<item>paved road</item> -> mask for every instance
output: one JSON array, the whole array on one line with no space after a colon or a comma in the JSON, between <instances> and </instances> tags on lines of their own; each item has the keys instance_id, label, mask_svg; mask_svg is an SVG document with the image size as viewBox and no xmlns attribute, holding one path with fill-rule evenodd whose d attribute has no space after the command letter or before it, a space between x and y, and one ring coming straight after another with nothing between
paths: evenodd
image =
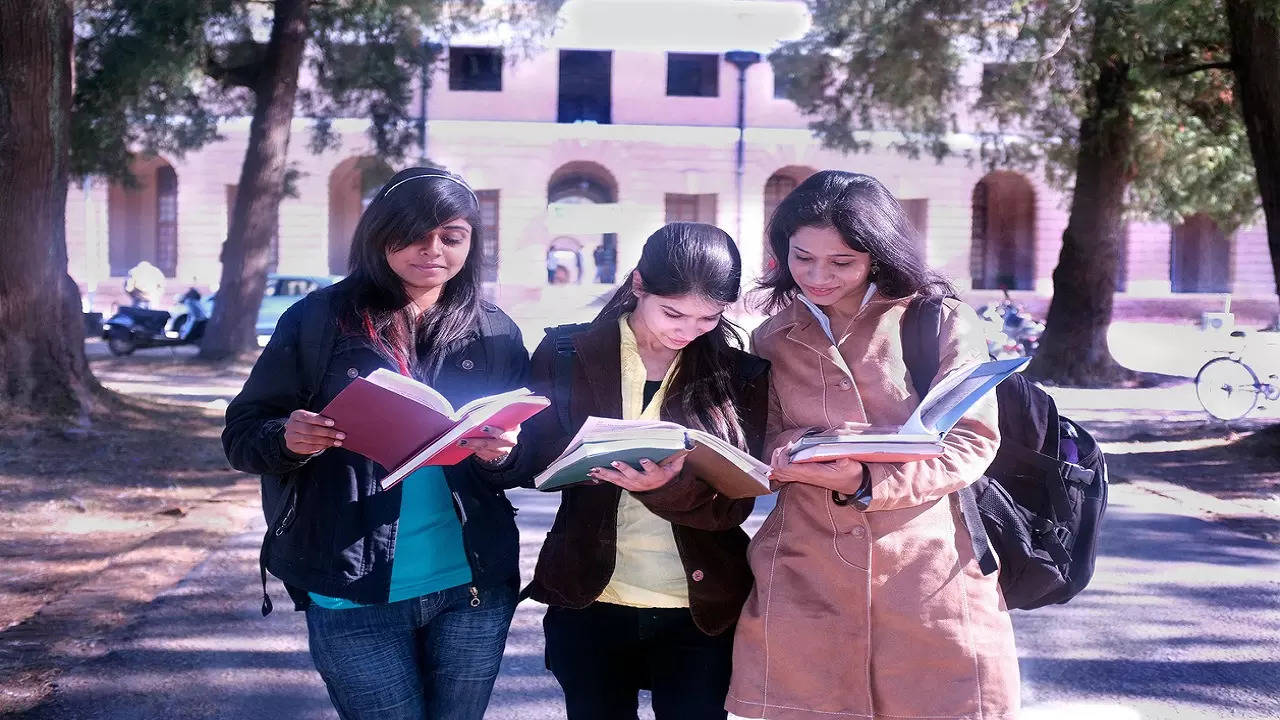
<instances>
[{"instance_id":1,"label":"paved road","mask_svg":"<svg viewBox=\"0 0 1280 720\"><path fill-rule=\"evenodd\" d=\"M1098 573L1089 592L1067 606L1016 615L1028 719L1148 720L1198 718L1280 718L1280 548L1183 514L1178 504L1129 486L1116 486ZM334 718L307 656L302 618L286 609L263 619L258 615L255 562L260 530L256 526L226 543L180 583L156 599L133 626L110 641L112 651L65 674L50 701L21 717L31 720L220 718L276 720ZM540 606L527 602L519 608L489 716L495 720L549 720L562 717L558 688L541 663ZM554 498L521 492L515 500L521 508L523 569L526 576L554 509ZM273 591L279 606L286 602L278 584Z\"/></svg>"}]
</instances>

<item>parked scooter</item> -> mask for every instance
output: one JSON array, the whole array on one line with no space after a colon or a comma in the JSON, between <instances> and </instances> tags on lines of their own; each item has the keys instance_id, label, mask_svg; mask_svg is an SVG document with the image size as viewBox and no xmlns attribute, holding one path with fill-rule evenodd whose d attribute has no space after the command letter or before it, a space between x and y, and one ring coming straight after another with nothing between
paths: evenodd
<instances>
[{"instance_id":1,"label":"parked scooter","mask_svg":"<svg viewBox=\"0 0 1280 720\"><path fill-rule=\"evenodd\" d=\"M126 356L140 348L171 346L198 343L202 337L208 318L208 312L201 301L201 294L194 288L190 288L181 298L177 307L171 311L152 310L134 306L121 306L103 325L103 337L113 355Z\"/></svg>"},{"instance_id":2,"label":"parked scooter","mask_svg":"<svg viewBox=\"0 0 1280 720\"><path fill-rule=\"evenodd\" d=\"M1022 305L1012 300L1007 289L1005 290L1003 299L993 304L981 306L978 310L979 317L986 323L986 336L989 352L993 358L1002 359L1031 356L1035 353L1044 330L1044 323L1033 318Z\"/></svg>"}]
</instances>

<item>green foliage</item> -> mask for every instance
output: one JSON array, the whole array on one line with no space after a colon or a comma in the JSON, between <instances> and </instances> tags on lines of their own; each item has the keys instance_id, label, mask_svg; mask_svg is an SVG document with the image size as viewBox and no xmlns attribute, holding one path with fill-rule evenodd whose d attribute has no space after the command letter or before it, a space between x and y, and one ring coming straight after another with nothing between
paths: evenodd
<instances>
[{"instance_id":1,"label":"green foliage","mask_svg":"<svg viewBox=\"0 0 1280 720\"><path fill-rule=\"evenodd\" d=\"M271 3L245 0L81 0L76 15L76 85L72 123L72 172L101 174L128 181L130 160L139 152L178 156L218 139L218 126L223 119L252 114L257 80L271 26ZM310 38L295 112L312 120L309 147L314 152L335 149L339 140L332 127L335 118L364 118L370 121L370 135L379 156L398 161L417 140L417 109L411 102L423 68L438 59L423 52L423 40L506 25L523 37L535 38L547 32L563 0L524 0L486 5L480 0L331 0L312 4L309 25Z\"/></svg>"},{"instance_id":2,"label":"green foliage","mask_svg":"<svg viewBox=\"0 0 1280 720\"><path fill-rule=\"evenodd\" d=\"M851 151L868 151L873 133L896 132L892 148L912 156L961 156L990 167L1040 168L1057 187L1071 187L1082 119L1091 112L1091 90L1101 62L1124 68L1137 91L1128 97L1128 118L1136 140L1129 156L1133 181L1128 204L1132 215L1173 220L1203 210L1224 226L1234 227L1254 219L1258 208L1256 183L1230 71L1214 66L1229 60L1227 29L1220 3L1210 0L810 0L815 24L806 36L782 47L770 57L778 72L790 78L791 98L815 119L812 126L828 146ZM1100 54L1090 52L1095 34L1102 45Z\"/></svg>"}]
</instances>

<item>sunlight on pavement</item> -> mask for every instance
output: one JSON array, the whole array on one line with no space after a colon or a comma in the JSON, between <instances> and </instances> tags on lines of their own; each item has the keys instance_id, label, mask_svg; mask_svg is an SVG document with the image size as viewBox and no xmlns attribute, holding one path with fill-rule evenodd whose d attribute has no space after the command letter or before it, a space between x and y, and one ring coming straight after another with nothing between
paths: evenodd
<instances>
[{"instance_id":1,"label":"sunlight on pavement","mask_svg":"<svg viewBox=\"0 0 1280 720\"><path fill-rule=\"evenodd\" d=\"M1019 720L1078 720L1085 718L1092 720L1141 720L1141 714L1133 709L1122 705L1106 703L1051 703L1023 709L1019 716Z\"/></svg>"}]
</instances>

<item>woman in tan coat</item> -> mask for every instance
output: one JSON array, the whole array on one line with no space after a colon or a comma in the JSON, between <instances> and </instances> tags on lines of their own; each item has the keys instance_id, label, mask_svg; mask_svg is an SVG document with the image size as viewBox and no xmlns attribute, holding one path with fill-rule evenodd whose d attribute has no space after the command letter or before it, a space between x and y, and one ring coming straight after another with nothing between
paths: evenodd
<instances>
[{"instance_id":1,"label":"woman in tan coat","mask_svg":"<svg viewBox=\"0 0 1280 720\"><path fill-rule=\"evenodd\" d=\"M753 333L754 351L772 363L766 450L772 452L778 503L748 547L755 585L737 626L728 709L733 716L774 720L916 719L943 720L1013 720L1019 707L1019 674L1011 624L1000 593L997 574L982 575L953 492L977 480L995 455L999 440L994 393L979 403L948 433L941 458L904 463L863 463L846 459L822 463L790 464L784 446L806 433L857 425L903 424L919 402L903 356L900 324L910 298L918 294L950 294L950 287L924 269L909 222L899 204L874 177L824 170L801 184L779 206L769 227L769 241L778 263L765 283L775 313ZM985 342L974 310L948 297L943 306L938 377L963 364L987 360Z\"/></svg>"}]
</instances>

